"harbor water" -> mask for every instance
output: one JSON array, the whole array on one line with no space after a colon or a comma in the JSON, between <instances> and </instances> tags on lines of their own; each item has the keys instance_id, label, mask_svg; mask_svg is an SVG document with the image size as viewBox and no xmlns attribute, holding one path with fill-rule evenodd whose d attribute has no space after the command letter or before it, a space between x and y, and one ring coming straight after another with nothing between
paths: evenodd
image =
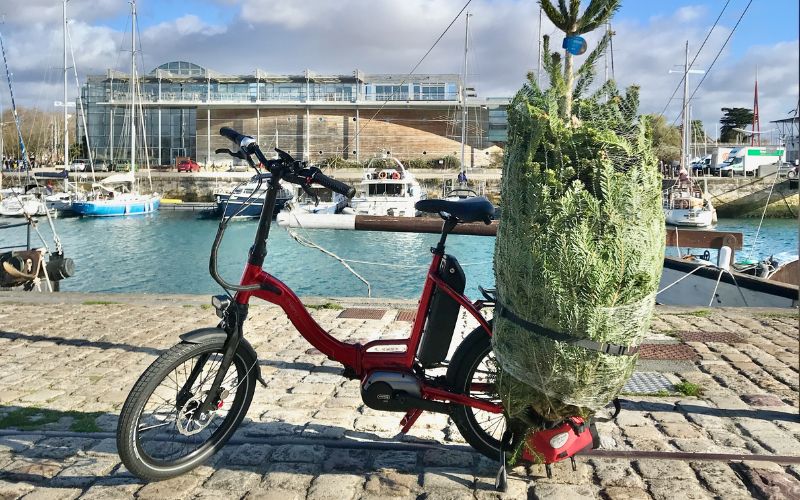
<instances>
[{"instance_id":1,"label":"harbor water","mask_svg":"<svg viewBox=\"0 0 800 500\"><path fill-rule=\"evenodd\" d=\"M99 218L63 218L55 221L66 255L74 259L77 274L61 283L64 291L188 294L213 294L222 290L208 275L208 258L218 221L198 219L196 213L177 211L165 211L147 216ZM296 230L300 235L341 258L370 285L372 297L415 298L420 295L426 270L431 258L430 249L438 239L438 235L428 234L317 230ZM297 243L286 230L272 224L265 269L286 283L301 296L367 296L368 287L339 261L315 248L310 248ZM798 247L798 223L790 219L767 219L762 225L756 248L751 250L758 225L758 219L721 219L715 229L744 232L745 248L736 255L760 259L770 255L796 255ZM477 285L492 286L494 281L492 265L494 237L452 235L448 239L447 252L457 257L467 276L467 295L477 297ZM230 223L219 256L219 269L228 281L238 282L256 226L255 220ZM0 230L0 247L25 243L25 228ZM43 219L38 228L52 247L51 233ZM31 242L36 246L40 241L34 231ZM20 221L0 218L0 224ZM702 254L703 249L694 249L692 253Z\"/></svg>"}]
</instances>

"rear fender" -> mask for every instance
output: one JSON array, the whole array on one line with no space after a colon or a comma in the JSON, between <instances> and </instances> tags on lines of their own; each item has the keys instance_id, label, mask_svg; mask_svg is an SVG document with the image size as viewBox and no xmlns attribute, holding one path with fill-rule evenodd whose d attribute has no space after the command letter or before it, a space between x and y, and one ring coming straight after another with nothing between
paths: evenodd
<instances>
[{"instance_id":1,"label":"rear fender","mask_svg":"<svg viewBox=\"0 0 800 500\"><path fill-rule=\"evenodd\" d=\"M179 336L183 342L194 344L199 344L207 342L217 342L224 343L227 339L228 335L225 331L219 328L203 328L187 332ZM267 386L262 377L256 351L246 339L242 338L239 344L239 349L244 351L243 355L248 366L252 366L258 381L264 386Z\"/></svg>"}]
</instances>

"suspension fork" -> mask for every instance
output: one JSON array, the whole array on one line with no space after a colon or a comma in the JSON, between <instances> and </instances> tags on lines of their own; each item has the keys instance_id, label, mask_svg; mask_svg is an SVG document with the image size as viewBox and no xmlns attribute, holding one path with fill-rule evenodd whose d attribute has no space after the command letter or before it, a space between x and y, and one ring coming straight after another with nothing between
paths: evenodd
<instances>
[{"instance_id":1,"label":"suspension fork","mask_svg":"<svg viewBox=\"0 0 800 500\"><path fill-rule=\"evenodd\" d=\"M248 309L248 305L233 301L225 311L224 324L224 328L227 334L227 338L223 346L223 356L220 365L209 390L201 405L194 414L193 418L197 418L210 412L217 409L216 402L218 401L220 388L243 336L243 325L247 315Z\"/></svg>"},{"instance_id":2,"label":"suspension fork","mask_svg":"<svg viewBox=\"0 0 800 500\"><path fill-rule=\"evenodd\" d=\"M193 395L191 389L199 376L202 372L204 367L210 356L211 355L207 353L201 355L198 360L198 361L192 369L189 376L181 389L180 389L176 398L177 408L180 412L184 405Z\"/></svg>"}]
</instances>

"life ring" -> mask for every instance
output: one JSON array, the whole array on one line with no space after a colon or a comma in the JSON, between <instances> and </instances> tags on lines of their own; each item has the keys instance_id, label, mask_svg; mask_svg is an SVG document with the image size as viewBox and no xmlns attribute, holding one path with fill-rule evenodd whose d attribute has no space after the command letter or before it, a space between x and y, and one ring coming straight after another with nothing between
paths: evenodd
<instances>
[{"instance_id":1,"label":"life ring","mask_svg":"<svg viewBox=\"0 0 800 500\"><path fill-rule=\"evenodd\" d=\"M382 171L378 174L378 178L381 179L386 179L387 175L388 174L384 171Z\"/></svg>"},{"instance_id":2,"label":"life ring","mask_svg":"<svg viewBox=\"0 0 800 500\"><path fill-rule=\"evenodd\" d=\"M400 173L395 171L395 172L392 173L392 179L396 180L400 179Z\"/></svg>"}]
</instances>

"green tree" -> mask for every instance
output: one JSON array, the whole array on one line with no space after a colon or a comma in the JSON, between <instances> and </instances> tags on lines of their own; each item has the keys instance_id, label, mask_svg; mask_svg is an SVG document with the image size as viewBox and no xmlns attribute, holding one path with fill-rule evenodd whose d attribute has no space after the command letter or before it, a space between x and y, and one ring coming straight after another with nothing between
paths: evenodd
<instances>
[{"instance_id":1,"label":"green tree","mask_svg":"<svg viewBox=\"0 0 800 500\"><path fill-rule=\"evenodd\" d=\"M657 114L645 115L647 126L647 133L651 140L654 156L668 165L672 161L680 159L680 152L681 136L679 128L668 123L663 115Z\"/></svg>"},{"instance_id":2,"label":"green tree","mask_svg":"<svg viewBox=\"0 0 800 500\"><path fill-rule=\"evenodd\" d=\"M720 121L721 125L720 134L720 142L741 142L741 133L732 129L737 128L743 128L752 123L753 117L753 111L748 108L726 108L721 108L723 115Z\"/></svg>"},{"instance_id":3,"label":"green tree","mask_svg":"<svg viewBox=\"0 0 800 500\"><path fill-rule=\"evenodd\" d=\"M598 28L609 19L619 7L621 0L591 0L583 14L579 16L580 0L570 0L568 5L566 0L558 0L558 7L554 6L550 0L540 0L540 4L544 13L556 27L560 29L568 36L578 35L590 32ZM563 80L565 86L564 99L564 106L562 112L562 118L569 118L572 114L573 88L574 84L573 55L565 51L564 59Z\"/></svg>"}]
</instances>

